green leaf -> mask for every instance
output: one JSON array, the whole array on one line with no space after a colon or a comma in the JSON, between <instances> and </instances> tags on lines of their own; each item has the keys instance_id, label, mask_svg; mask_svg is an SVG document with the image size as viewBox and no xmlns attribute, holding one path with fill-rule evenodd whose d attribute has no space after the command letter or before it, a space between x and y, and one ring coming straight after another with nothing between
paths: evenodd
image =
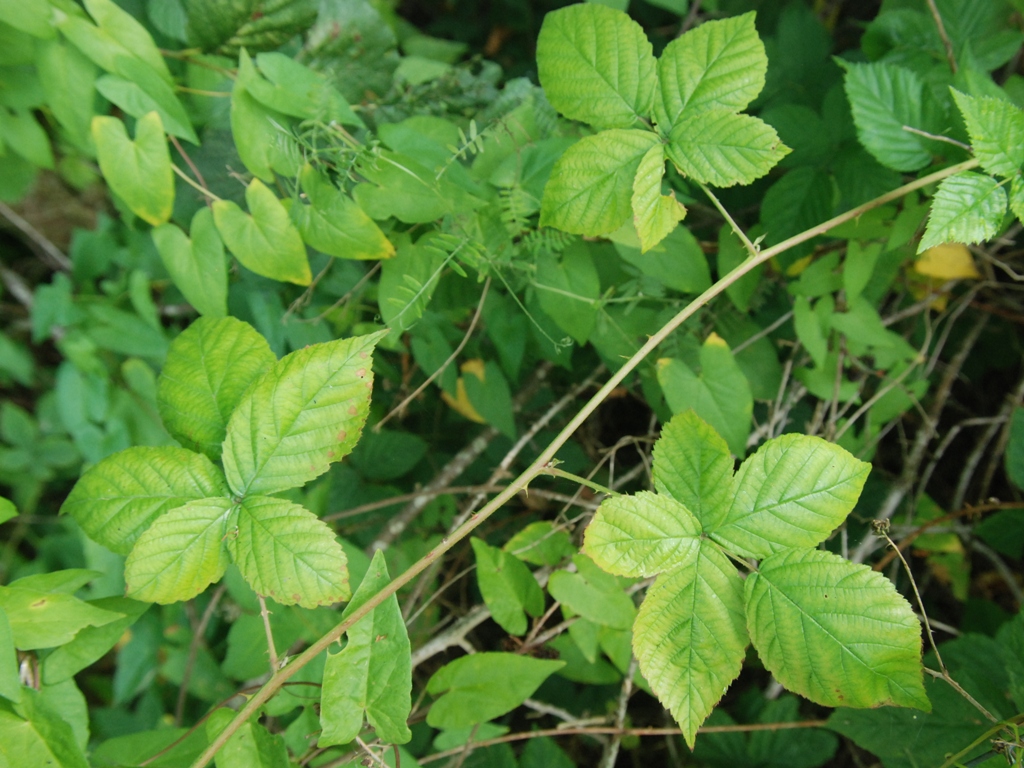
<instances>
[{"instance_id":1,"label":"green leaf","mask_svg":"<svg viewBox=\"0 0 1024 768\"><path fill-rule=\"evenodd\" d=\"M51 9L48 0L0 0L0 15L3 19L4 23L38 38L50 39L56 36L51 21Z\"/></svg>"},{"instance_id":2,"label":"green leaf","mask_svg":"<svg viewBox=\"0 0 1024 768\"><path fill-rule=\"evenodd\" d=\"M293 58L277 52L259 54L255 62L266 79L258 75L251 68L247 68L244 86L254 98L269 108L294 117L326 123L335 122L364 128L362 120L353 112L347 101L324 77ZM247 56L243 53L243 62Z\"/></svg>"},{"instance_id":3,"label":"green leaf","mask_svg":"<svg viewBox=\"0 0 1024 768\"><path fill-rule=\"evenodd\" d=\"M197 211L192 220L190 228L191 239L177 226L170 223L161 225L152 230L152 236L164 265L175 284L192 306L202 315L221 318L227 314L227 294L228 290L227 267L223 243L218 235L210 209L204 206Z\"/></svg>"},{"instance_id":4,"label":"green leaf","mask_svg":"<svg viewBox=\"0 0 1024 768\"><path fill-rule=\"evenodd\" d=\"M597 304L601 294L600 279L588 245L578 241L566 248L560 256L545 253L538 256L537 269L534 285L540 305L562 330L571 335L578 344L585 344L593 329L598 311Z\"/></svg>"},{"instance_id":5,"label":"green leaf","mask_svg":"<svg viewBox=\"0 0 1024 768\"><path fill-rule=\"evenodd\" d=\"M720 229L718 235L718 274L722 278L750 258L750 254L728 224L724 224ZM733 305L742 312L746 313L749 307L751 299L759 284L761 274L764 270L764 264L752 270L726 288L726 293Z\"/></svg>"},{"instance_id":6,"label":"green leaf","mask_svg":"<svg viewBox=\"0 0 1024 768\"><path fill-rule=\"evenodd\" d=\"M1014 177L1024 164L1024 112L1008 101L989 97L973 97L951 89L955 101L965 121L971 141L972 148L981 166L987 173L1004 177Z\"/></svg>"},{"instance_id":7,"label":"green leaf","mask_svg":"<svg viewBox=\"0 0 1024 768\"><path fill-rule=\"evenodd\" d=\"M527 628L526 613L538 618L544 611L544 595L534 576L522 561L500 549L492 547L482 540L474 537L471 541L477 563L477 579L480 591L495 621L510 635L523 635Z\"/></svg>"},{"instance_id":8,"label":"green leaf","mask_svg":"<svg viewBox=\"0 0 1024 768\"><path fill-rule=\"evenodd\" d=\"M842 448L819 438L798 434L787 434L769 441L744 461L736 475L733 501L729 511L716 527L707 531L715 540L743 556L762 557L789 547L812 547L822 542L852 511L870 471L870 465L857 459Z\"/></svg>"},{"instance_id":9,"label":"green leaf","mask_svg":"<svg viewBox=\"0 0 1024 768\"><path fill-rule=\"evenodd\" d=\"M852 563L824 550L783 550L765 559L756 572L747 577L745 587L747 621L751 639L764 665L787 688L823 706L877 707L885 704L931 710L922 682L920 625L910 606L888 579L866 566Z\"/></svg>"},{"instance_id":10,"label":"green leaf","mask_svg":"<svg viewBox=\"0 0 1024 768\"><path fill-rule=\"evenodd\" d=\"M103 75L96 82L96 89L106 98L130 115L139 118L153 111L157 112L167 132L198 145L199 141L186 111L169 84L146 64L130 56L118 56L115 60L116 74Z\"/></svg>"},{"instance_id":11,"label":"green leaf","mask_svg":"<svg viewBox=\"0 0 1024 768\"><path fill-rule=\"evenodd\" d=\"M575 554L576 550L567 532L548 521L537 521L528 525L512 537L503 547L505 551L526 562L536 565L545 565L552 566Z\"/></svg>"},{"instance_id":12,"label":"green leaf","mask_svg":"<svg viewBox=\"0 0 1024 768\"><path fill-rule=\"evenodd\" d=\"M274 182L275 151L281 139L281 127L289 122L286 117L266 107L255 99L244 86L245 78L240 76L236 79L232 89L230 113L231 130L237 152L245 167L258 178L269 183ZM241 55L239 70L244 71L247 65L251 68L251 62L243 48Z\"/></svg>"},{"instance_id":13,"label":"green leaf","mask_svg":"<svg viewBox=\"0 0 1024 768\"><path fill-rule=\"evenodd\" d=\"M690 548L679 568L660 576L648 591L634 626L634 649L642 673L654 692L679 723L688 746L693 747L696 732L740 671L748 642L743 609L743 580L728 558L711 542L704 540Z\"/></svg>"},{"instance_id":14,"label":"green leaf","mask_svg":"<svg viewBox=\"0 0 1024 768\"><path fill-rule=\"evenodd\" d=\"M869 243L863 246L858 240L852 240L848 242L843 268L843 282L848 302L855 302L860 296L869 283L874 272L875 266L882 253L883 243Z\"/></svg>"},{"instance_id":15,"label":"green leaf","mask_svg":"<svg viewBox=\"0 0 1024 768\"><path fill-rule=\"evenodd\" d=\"M574 612L595 623L617 629L629 629L637 613L632 599L625 593L617 578L602 571L587 555L579 554L572 558L577 570L576 574L561 569L552 574L548 583L548 592L557 600Z\"/></svg>"},{"instance_id":16,"label":"green leaf","mask_svg":"<svg viewBox=\"0 0 1024 768\"><path fill-rule=\"evenodd\" d=\"M971 172L961 172L942 181L934 197L925 233L918 247L918 253L947 242L976 243L991 239L998 234L1007 208L1007 195L999 181L989 176Z\"/></svg>"},{"instance_id":17,"label":"green leaf","mask_svg":"<svg viewBox=\"0 0 1024 768\"><path fill-rule=\"evenodd\" d=\"M124 124L114 117L97 116L92 119L92 133L101 170L110 188L122 198L131 211L148 223L156 226L168 220L172 211L175 193L173 171L161 120L157 112L150 112L136 121L136 137L134 141L129 139Z\"/></svg>"},{"instance_id":18,"label":"green leaf","mask_svg":"<svg viewBox=\"0 0 1024 768\"><path fill-rule=\"evenodd\" d=\"M543 660L517 654L485 652L462 657L444 666L433 675L427 685L427 692L440 697L435 701L427 715L427 723L433 727L447 729L468 727L494 719L514 709L534 693L544 680L566 664L561 661Z\"/></svg>"},{"instance_id":19,"label":"green leaf","mask_svg":"<svg viewBox=\"0 0 1024 768\"><path fill-rule=\"evenodd\" d=\"M749 383L725 342L713 333L700 348L701 373L697 375L683 361L675 359L662 359L657 362L657 376L667 402L674 414L691 409L724 437L731 451L739 456L745 455L753 404Z\"/></svg>"},{"instance_id":20,"label":"green leaf","mask_svg":"<svg viewBox=\"0 0 1024 768\"><path fill-rule=\"evenodd\" d=\"M428 247L431 239L428 235L416 243L412 243L406 238L401 239L395 256L383 262L378 287L378 303L382 317L389 327L400 333L412 327L422 316L437 286L446 261L444 253L440 249Z\"/></svg>"},{"instance_id":21,"label":"green leaf","mask_svg":"<svg viewBox=\"0 0 1024 768\"><path fill-rule=\"evenodd\" d=\"M1018 407L1013 410L1010 423L1009 436L1005 456L1005 466L1007 475L1011 482L1019 488L1024 488L1024 408Z\"/></svg>"},{"instance_id":22,"label":"green leaf","mask_svg":"<svg viewBox=\"0 0 1024 768\"><path fill-rule=\"evenodd\" d=\"M943 119L923 81L916 72L887 62L852 64L843 62L845 73L844 84L859 138L864 147L884 166L900 171L909 172L925 167L931 162L933 144L920 135L904 130L904 126L939 134L944 128Z\"/></svg>"},{"instance_id":23,"label":"green leaf","mask_svg":"<svg viewBox=\"0 0 1024 768\"><path fill-rule=\"evenodd\" d=\"M573 145L556 161L544 190L540 221L541 226L553 226L568 232L592 236L604 235L614 231L630 218L632 211L633 182L642 158L659 140L654 133L638 130L609 130L584 138Z\"/></svg>"},{"instance_id":24,"label":"green leaf","mask_svg":"<svg viewBox=\"0 0 1024 768\"><path fill-rule=\"evenodd\" d=\"M754 25L755 14L751 12L732 18L706 22L688 31L667 45L659 58L658 69L660 90L654 101L655 116L660 128L668 132L681 116L718 108L737 112L747 107L764 87L768 61L764 47Z\"/></svg>"},{"instance_id":25,"label":"green leaf","mask_svg":"<svg viewBox=\"0 0 1024 768\"><path fill-rule=\"evenodd\" d=\"M57 592L50 593L34 589L11 587L0 587L0 607L6 614L14 639L15 647L22 651L59 646L71 641L80 630L88 626L102 626L121 618L122 614L101 609L65 593Z\"/></svg>"},{"instance_id":26,"label":"green leaf","mask_svg":"<svg viewBox=\"0 0 1024 768\"><path fill-rule=\"evenodd\" d=\"M18 702L21 697L21 685L17 653L12 629L5 610L0 607L0 696L12 702Z\"/></svg>"},{"instance_id":27,"label":"green leaf","mask_svg":"<svg viewBox=\"0 0 1024 768\"><path fill-rule=\"evenodd\" d=\"M0 109L0 148L5 143L12 150L36 166L53 170L55 166L49 137L29 109Z\"/></svg>"},{"instance_id":28,"label":"green leaf","mask_svg":"<svg viewBox=\"0 0 1024 768\"><path fill-rule=\"evenodd\" d=\"M165 364L158 381L157 401L161 417L167 430L185 446L200 451L213 460L219 460L228 421L245 392L276 360L265 338L249 325L234 318L201 318L195 321L171 343Z\"/></svg>"},{"instance_id":29,"label":"green leaf","mask_svg":"<svg viewBox=\"0 0 1024 768\"><path fill-rule=\"evenodd\" d=\"M653 483L658 492L671 497L687 508L702 529L708 530L716 527L728 509L733 493L733 459L725 440L706 422L692 410L686 410L672 418L663 428L653 450Z\"/></svg>"},{"instance_id":30,"label":"green leaf","mask_svg":"<svg viewBox=\"0 0 1024 768\"><path fill-rule=\"evenodd\" d=\"M686 227L675 227L664 239L645 253L641 253L639 238L634 246L623 238L615 241L615 247L622 259L637 268L644 274L654 278L667 287L685 293L697 294L711 286L711 277L707 259L698 241ZM625 227L633 229L628 223Z\"/></svg>"},{"instance_id":31,"label":"green leaf","mask_svg":"<svg viewBox=\"0 0 1024 768\"><path fill-rule=\"evenodd\" d=\"M356 169L368 182L359 184L353 190L354 199L363 210L374 219L383 220L392 216L405 223L411 224L432 222L453 211L452 202L445 193L453 191L444 178L439 182L437 176L414 157L389 150L382 150L376 154L363 156Z\"/></svg>"},{"instance_id":32,"label":"green leaf","mask_svg":"<svg viewBox=\"0 0 1024 768\"><path fill-rule=\"evenodd\" d=\"M511 391L499 365L493 361L488 361L478 375L469 371L462 378L467 398L478 415L510 439L515 439L517 435L514 418L514 410Z\"/></svg>"},{"instance_id":33,"label":"green leaf","mask_svg":"<svg viewBox=\"0 0 1024 768\"><path fill-rule=\"evenodd\" d=\"M191 599L222 577L229 561L224 546L224 540L230 529L230 521L233 516L234 501L227 498L208 498L188 503L163 514L140 536L125 563L126 594L138 600L167 604Z\"/></svg>"},{"instance_id":34,"label":"green leaf","mask_svg":"<svg viewBox=\"0 0 1024 768\"><path fill-rule=\"evenodd\" d=\"M146 28L129 13L110 0L84 0L85 7L103 33L113 39L155 72L168 84L173 80L162 55Z\"/></svg>"},{"instance_id":35,"label":"green leaf","mask_svg":"<svg viewBox=\"0 0 1024 768\"><path fill-rule=\"evenodd\" d=\"M117 553L127 555L140 535L158 517L165 512L196 500L228 494L228 487L220 470L206 457L185 449L167 446L163 447L132 447L108 457L85 472L74 487L61 508L61 514L71 514L89 537Z\"/></svg>"},{"instance_id":36,"label":"green leaf","mask_svg":"<svg viewBox=\"0 0 1024 768\"><path fill-rule=\"evenodd\" d=\"M286 605L296 604L308 608L345 601L351 596L346 557L332 530L322 521L303 507L281 499L264 496L247 496L240 504L237 520L237 532L227 536L227 546L233 560L249 584L256 593Z\"/></svg>"},{"instance_id":37,"label":"green leaf","mask_svg":"<svg viewBox=\"0 0 1024 768\"><path fill-rule=\"evenodd\" d=\"M324 670L321 700L321 717L322 731L317 743L321 747L350 743L362 731L364 712L377 737L385 744L405 744L413 737L406 723L412 708L411 695L412 683L411 646L397 596L393 594L347 631L347 645L337 654L328 653ZM387 585L390 579L383 552L378 550L375 554L366 575L343 614L344 619Z\"/></svg>"},{"instance_id":38,"label":"green leaf","mask_svg":"<svg viewBox=\"0 0 1024 768\"><path fill-rule=\"evenodd\" d=\"M675 200L674 191L667 196L661 194L665 160L664 146L660 144L650 148L642 159L633 182L633 191L631 201L633 220L641 245L641 251L645 253L663 240L686 215L686 207Z\"/></svg>"},{"instance_id":39,"label":"green leaf","mask_svg":"<svg viewBox=\"0 0 1024 768\"><path fill-rule=\"evenodd\" d=\"M288 214L278 198L257 177L248 184L245 195L249 213L244 213L235 202L224 200L214 201L212 208L217 228L228 247L240 262L255 273L275 280L291 282L300 285L309 285L312 279L304 245L298 231L288 218Z\"/></svg>"},{"instance_id":40,"label":"green leaf","mask_svg":"<svg viewBox=\"0 0 1024 768\"><path fill-rule=\"evenodd\" d=\"M370 353L385 332L319 344L295 351L271 366L247 391L228 422L223 451L223 462L229 485L237 496L272 493L302 485L327 471L331 463L339 461L354 448L368 414L373 378Z\"/></svg>"},{"instance_id":41,"label":"green leaf","mask_svg":"<svg viewBox=\"0 0 1024 768\"><path fill-rule=\"evenodd\" d=\"M49 41L37 41L36 65L43 90L46 96L47 106L74 145L82 151L91 147L90 125L94 112L96 69L92 62L74 46L60 39Z\"/></svg>"},{"instance_id":42,"label":"green leaf","mask_svg":"<svg viewBox=\"0 0 1024 768\"><path fill-rule=\"evenodd\" d=\"M308 164L301 172L302 189L311 204L307 205L296 202L290 205L289 213L306 243L317 250L339 258L370 260L388 259L395 255L395 248L372 219L353 201Z\"/></svg>"},{"instance_id":43,"label":"green leaf","mask_svg":"<svg viewBox=\"0 0 1024 768\"><path fill-rule=\"evenodd\" d=\"M291 764L284 738L279 734L271 734L264 726L249 720L231 735L216 757L216 768L290 768ZM222 731L234 717L235 711L225 707L214 710L206 722L206 736L211 741Z\"/></svg>"},{"instance_id":44,"label":"green leaf","mask_svg":"<svg viewBox=\"0 0 1024 768\"><path fill-rule=\"evenodd\" d=\"M81 748L78 744L71 726L62 716L48 707L43 700L43 694L30 688L25 688L19 710L25 717L20 717L4 709L0 709L0 764L7 766L45 766L49 768L89 768L89 764Z\"/></svg>"},{"instance_id":45,"label":"green leaf","mask_svg":"<svg viewBox=\"0 0 1024 768\"><path fill-rule=\"evenodd\" d=\"M746 185L765 175L792 150L782 143L773 127L758 118L720 108L716 108L685 115L673 126L666 154L681 173L699 182L722 188L741 184Z\"/></svg>"},{"instance_id":46,"label":"green leaf","mask_svg":"<svg viewBox=\"0 0 1024 768\"><path fill-rule=\"evenodd\" d=\"M673 569L692 557L692 551L700 545L701 528L697 519L683 504L667 496L642 491L634 495L614 496L603 500L585 534L583 551L607 572L630 577L647 577Z\"/></svg>"},{"instance_id":47,"label":"green leaf","mask_svg":"<svg viewBox=\"0 0 1024 768\"><path fill-rule=\"evenodd\" d=\"M623 13L599 4L577 4L546 13L537 41L537 62L539 79L552 106L567 117L589 123L599 128L629 128L638 120L650 114L657 81L656 63L651 44L640 26Z\"/></svg>"},{"instance_id":48,"label":"green leaf","mask_svg":"<svg viewBox=\"0 0 1024 768\"><path fill-rule=\"evenodd\" d=\"M308 28L317 17L317 4L315 0L276 0L272 4L262 0L239 0L233 3L221 0L184 0L188 12L190 40L207 50L217 49L232 56L242 46L252 50L274 50Z\"/></svg>"},{"instance_id":49,"label":"green leaf","mask_svg":"<svg viewBox=\"0 0 1024 768\"><path fill-rule=\"evenodd\" d=\"M10 520L17 516L18 512L16 506L8 499L0 496L0 524L1 524Z\"/></svg>"},{"instance_id":50,"label":"green leaf","mask_svg":"<svg viewBox=\"0 0 1024 768\"><path fill-rule=\"evenodd\" d=\"M72 678L76 674L97 661L113 648L123 637L126 629L132 626L149 607L149 604L122 597L106 597L89 603L97 608L122 614L123 617L101 626L88 626L80 630L71 641L57 648L44 659L42 667L43 682L49 686Z\"/></svg>"}]
</instances>

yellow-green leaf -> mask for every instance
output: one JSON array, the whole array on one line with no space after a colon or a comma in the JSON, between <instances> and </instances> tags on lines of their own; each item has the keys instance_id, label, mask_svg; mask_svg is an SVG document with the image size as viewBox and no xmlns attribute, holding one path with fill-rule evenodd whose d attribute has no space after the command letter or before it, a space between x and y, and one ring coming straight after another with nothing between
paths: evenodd
<instances>
[{"instance_id":1,"label":"yellow-green leaf","mask_svg":"<svg viewBox=\"0 0 1024 768\"><path fill-rule=\"evenodd\" d=\"M116 118L98 115L92 119L92 134L96 147L100 168L110 188L122 198L131 211L148 223L156 226L168 221L172 212L175 194L173 172L162 123L156 111L143 115L136 123L136 136L134 141L129 139L124 124Z\"/></svg>"}]
</instances>

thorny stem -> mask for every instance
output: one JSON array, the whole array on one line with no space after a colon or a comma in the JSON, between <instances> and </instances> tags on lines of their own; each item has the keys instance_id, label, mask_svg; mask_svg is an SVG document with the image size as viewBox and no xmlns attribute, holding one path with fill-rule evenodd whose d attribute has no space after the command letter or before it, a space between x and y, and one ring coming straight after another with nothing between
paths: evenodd
<instances>
[{"instance_id":1,"label":"thorny stem","mask_svg":"<svg viewBox=\"0 0 1024 768\"><path fill-rule=\"evenodd\" d=\"M668 337L699 310L752 270L780 254L887 203L961 172L978 166L978 160L972 159L935 172L904 185L764 250L746 260L716 282L649 338L645 344L611 376L528 467L500 493L439 544L356 610L270 678L192 764L192 768L205 768L230 737L262 707L293 675L336 641L351 627L429 567L523 489L545 469L558 451L622 381Z\"/></svg>"},{"instance_id":2,"label":"thorny stem","mask_svg":"<svg viewBox=\"0 0 1024 768\"><path fill-rule=\"evenodd\" d=\"M554 466L548 466L543 469L542 474L569 480L573 482L590 488L600 493L610 496L617 496L618 494L613 490L597 483L568 472L561 470Z\"/></svg>"},{"instance_id":3,"label":"thorny stem","mask_svg":"<svg viewBox=\"0 0 1024 768\"><path fill-rule=\"evenodd\" d=\"M272 674L278 670L279 662L276 650L269 617L270 613L267 609L265 598L261 595L257 595L260 607L260 613L263 623L267 642L269 661Z\"/></svg>"}]
</instances>

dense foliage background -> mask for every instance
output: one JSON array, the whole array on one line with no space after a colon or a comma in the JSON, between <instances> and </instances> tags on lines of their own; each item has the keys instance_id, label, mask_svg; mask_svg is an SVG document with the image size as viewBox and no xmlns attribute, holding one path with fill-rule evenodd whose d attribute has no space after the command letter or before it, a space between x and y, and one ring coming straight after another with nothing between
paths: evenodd
<instances>
[{"instance_id":1,"label":"dense foliage background","mask_svg":"<svg viewBox=\"0 0 1024 768\"><path fill-rule=\"evenodd\" d=\"M313 345L391 328L377 343L368 423L351 455L306 485L279 494L315 513L341 538L354 592L378 551L393 577L434 549L542 451L582 404L649 336L748 255L722 213L765 248L928 174L998 146L1014 158L1024 145L1023 2L999 0L609 2L641 24L657 55L686 31L753 10L768 62L765 85L749 108L793 151L751 183L707 192L669 163L662 190L686 206L686 219L646 252L626 215L601 237L566 233L543 198L555 162L592 127L561 117L540 88L535 51L547 3L314 0L23 0L0 6L0 493L0 613L25 622L29 590L50 596L37 643L0 626L0 765L190 766L243 699L339 621L343 607L262 604L237 567L192 599L162 605L125 599L125 559L75 515L57 515L82 472L128 447L177 445L157 388L172 342L198 318L235 317L256 329L276 358ZM373 728L359 742L318 746L324 656L303 668L265 708L261 719L218 756L219 767L300 765L617 766L1021 765L1024 700L1024 500L1024 399L1020 157L1016 166L984 164L959 197L930 183L786 251L705 305L609 396L557 454L560 462L397 593L412 647L411 740L399 750L377 745ZM785 432L824 437L873 465L856 510L823 548L884 573L918 610L908 572L869 524L883 518L908 562L943 660L925 643L925 666L948 674L924 680L933 710L825 708L782 690L753 650L690 752L673 720L639 675L629 642L634 609L653 579L610 578L576 553L603 492L651 489L652 447L664 423L690 408L716 429L738 459ZM490 651L565 663L482 722L434 728L426 714L446 686L427 682L450 661ZM501 696L516 671L481 665L468 709ZM919 253L933 199L969 209L930 215L949 233ZM495 587L496 574L527 567L544 593L516 583ZM168 145L175 176L158 163ZM596 489L557 475L588 477Z\"/></svg>"}]
</instances>

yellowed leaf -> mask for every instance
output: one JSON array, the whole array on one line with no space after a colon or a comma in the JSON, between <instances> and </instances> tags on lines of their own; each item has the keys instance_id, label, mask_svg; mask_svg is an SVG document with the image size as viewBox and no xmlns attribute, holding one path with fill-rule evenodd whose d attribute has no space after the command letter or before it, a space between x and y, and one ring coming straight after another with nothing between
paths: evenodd
<instances>
[{"instance_id":1,"label":"yellowed leaf","mask_svg":"<svg viewBox=\"0 0 1024 768\"><path fill-rule=\"evenodd\" d=\"M468 419L477 423L486 423L485 419L477 412L470 401L465 386L464 379L461 375L456 382L456 394L454 398L446 392L441 393L442 400L458 413ZM459 368L462 373L476 376L482 383L485 379L485 362L481 359L472 359L463 363Z\"/></svg>"},{"instance_id":2,"label":"yellowed leaf","mask_svg":"<svg viewBox=\"0 0 1024 768\"><path fill-rule=\"evenodd\" d=\"M915 263L913 269L922 275L943 280L968 279L977 279L981 277L975 265L972 257L967 247L962 244L952 243L935 246L924 251Z\"/></svg>"}]
</instances>

